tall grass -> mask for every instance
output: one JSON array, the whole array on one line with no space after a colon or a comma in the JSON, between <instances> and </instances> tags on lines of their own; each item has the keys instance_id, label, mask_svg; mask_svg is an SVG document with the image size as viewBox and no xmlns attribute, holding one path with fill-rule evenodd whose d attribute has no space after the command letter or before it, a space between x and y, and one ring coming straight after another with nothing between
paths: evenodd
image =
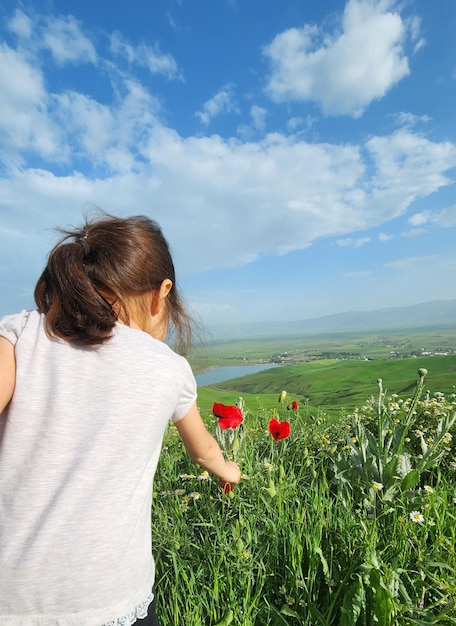
<instances>
[{"instance_id":1,"label":"tall grass","mask_svg":"<svg viewBox=\"0 0 456 626\"><path fill-rule=\"evenodd\" d=\"M158 613L163 626L227 626L305 625L312 626L456 624L456 516L454 399L438 395L422 399L388 397L381 391L351 416L335 421L322 413L309 412L305 405L294 413L278 402L276 410L248 405L239 433L240 448L225 442L227 456L236 458L244 474L240 484L226 494L215 480L188 461L174 428L170 426L155 482L153 512L153 538L157 569ZM270 417L291 421L291 437L274 442L267 430ZM378 467L386 461L391 471L391 483L381 483ZM432 463L423 463L423 457L437 445ZM215 431L215 419L208 414L204 416ZM401 462L408 470L401 476Z\"/></svg>"}]
</instances>

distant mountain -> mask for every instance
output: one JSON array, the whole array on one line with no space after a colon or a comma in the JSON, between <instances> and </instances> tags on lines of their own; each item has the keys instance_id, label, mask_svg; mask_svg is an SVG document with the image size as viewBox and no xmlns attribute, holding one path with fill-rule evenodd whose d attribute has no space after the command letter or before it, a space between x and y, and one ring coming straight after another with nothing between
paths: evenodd
<instances>
[{"instance_id":1,"label":"distant mountain","mask_svg":"<svg viewBox=\"0 0 456 626\"><path fill-rule=\"evenodd\" d=\"M276 336L307 334L322 334L336 332L372 331L386 329L392 329L456 325L456 300L440 300L403 307L392 307L369 311L352 311L334 314L306 320L282 322L263 322L220 325L208 328L214 339L226 339L263 338Z\"/></svg>"}]
</instances>

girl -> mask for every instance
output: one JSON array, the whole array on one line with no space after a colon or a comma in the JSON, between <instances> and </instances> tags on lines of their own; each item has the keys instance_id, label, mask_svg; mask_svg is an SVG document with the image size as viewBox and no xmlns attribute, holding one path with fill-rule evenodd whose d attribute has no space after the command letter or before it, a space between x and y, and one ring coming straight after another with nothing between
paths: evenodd
<instances>
[{"instance_id":1,"label":"girl","mask_svg":"<svg viewBox=\"0 0 456 626\"><path fill-rule=\"evenodd\" d=\"M65 236L50 253L47 265L35 287L36 310L0 318L0 624L20 626L129 626L136 622L158 625L154 610L154 563L151 550L151 506L152 488L163 436L169 420L173 420L191 458L203 468L231 484L240 480L239 466L225 461L219 446L204 425L196 407L196 383L188 362L163 343L170 324L182 350L190 343L190 322L176 287L170 250L158 224L143 216L121 219L105 215L78 230L63 231Z\"/></svg>"}]
</instances>

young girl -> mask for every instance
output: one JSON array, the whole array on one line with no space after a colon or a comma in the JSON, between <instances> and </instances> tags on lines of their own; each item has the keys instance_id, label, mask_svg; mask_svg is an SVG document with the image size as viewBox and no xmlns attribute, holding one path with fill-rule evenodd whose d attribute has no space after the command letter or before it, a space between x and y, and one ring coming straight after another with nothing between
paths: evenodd
<instances>
[{"instance_id":1,"label":"young girl","mask_svg":"<svg viewBox=\"0 0 456 626\"><path fill-rule=\"evenodd\" d=\"M225 461L217 442L205 428L196 406L196 384L188 362L163 343L170 323L182 349L190 340L190 323L176 287L172 257L158 224L142 216L122 219L106 215L76 231L64 231L65 236L53 249L35 290L36 310L0 318L0 624L22 626L128 626L136 622L156 625L153 590L155 571L151 548L151 506L152 488L164 432L172 419L192 460L229 484L240 480L239 466Z\"/></svg>"}]
</instances>

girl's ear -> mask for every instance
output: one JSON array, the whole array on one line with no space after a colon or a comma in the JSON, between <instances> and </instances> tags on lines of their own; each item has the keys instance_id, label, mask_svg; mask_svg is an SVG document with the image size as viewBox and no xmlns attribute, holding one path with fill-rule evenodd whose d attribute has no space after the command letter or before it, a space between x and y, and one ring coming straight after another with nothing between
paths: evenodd
<instances>
[{"instance_id":1,"label":"girl's ear","mask_svg":"<svg viewBox=\"0 0 456 626\"><path fill-rule=\"evenodd\" d=\"M162 282L158 290L152 292L151 305L151 314L154 315L161 312L163 306L166 298L170 291L173 285L172 281L170 279L166 279L162 281Z\"/></svg>"},{"instance_id":2,"label":"girl's ear","mask_svg":"<svg viewBox=\"0 0 456 626\"><path fill-rule=\"evenodd\" d=\"M171 280L167 278L167 279L163 280L160 286L159 293L159 297L162 299L166 297L170 291L173 285L172 281Z\"/></svg>"}]
</instances>

